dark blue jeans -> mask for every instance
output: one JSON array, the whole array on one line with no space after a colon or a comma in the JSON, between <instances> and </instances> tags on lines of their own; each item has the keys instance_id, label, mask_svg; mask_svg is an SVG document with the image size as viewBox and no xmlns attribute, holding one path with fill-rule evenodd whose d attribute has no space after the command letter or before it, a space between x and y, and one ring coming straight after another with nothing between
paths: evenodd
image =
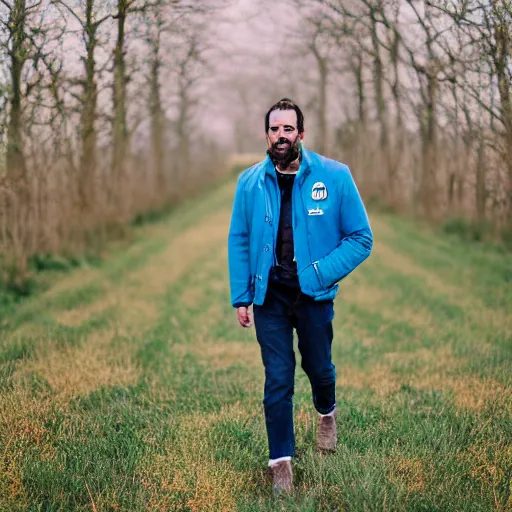
<instances>
[{"instance_id":1,"label":"dark blue jeans","mask_svg":"<svg viewBox=\"0 0 512 512\"><path fill-rule=\"evenodd\" d=\"M295 446L293 422L293 406L295 359L293 344L293 331L295 327L298 338L298 346L302 361L301 365L310 380L314 407L320 414L327 414L335 408L335 386L336 378L335 369L331 359L331 348L333 336L332 320L334 315L333 301L317 301L295 289L270 283L263 306L253 306L256 335L261 348L262 358L265 369L264 408L270 455L270 460L286 456L294 456Z\"/></svg>"}]
</instances>

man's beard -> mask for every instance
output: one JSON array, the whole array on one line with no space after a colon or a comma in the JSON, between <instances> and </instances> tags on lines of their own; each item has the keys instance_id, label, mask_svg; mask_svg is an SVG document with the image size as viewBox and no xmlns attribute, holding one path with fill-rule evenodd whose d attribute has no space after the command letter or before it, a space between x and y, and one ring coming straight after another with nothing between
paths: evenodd
<instances>
[{"instance_id":1,"label":"man's beard","mask_svg":"<svg viewBox=\"0 0 512 512\"><path fill-rule=\"evenodd\" d=\"M285 169L294 161L299 158L300 152L300 138L301 137L297 136L294 142L290 144L290 143L288 139L281 138L268 149L267 153L275 166L279 166L281 169ZM283 142L291 145L284 151L277 149L278 144L282 144Z\"/></svg>"}]
</instances>

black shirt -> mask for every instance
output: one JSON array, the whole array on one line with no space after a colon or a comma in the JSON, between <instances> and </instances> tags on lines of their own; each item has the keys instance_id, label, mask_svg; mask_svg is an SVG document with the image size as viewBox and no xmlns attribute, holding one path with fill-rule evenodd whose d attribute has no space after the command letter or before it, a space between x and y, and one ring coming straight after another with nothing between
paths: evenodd
<instances>
[{"instance_id":1,"label":"black shirt","mask_svg":"<svg viewBox=\"0 0 512 512\"><path fill-rule=\"evenodd\" d=\"M300 288L297 273L297 267L294 255L293 226L292 221L292 191L295 178L295 174L288 174L277 171L276 173L281 194L281 203L277 241L276 248L277 265L272 268L271 277L272 281L294 288Z\"/></svg>"}]
</instances>

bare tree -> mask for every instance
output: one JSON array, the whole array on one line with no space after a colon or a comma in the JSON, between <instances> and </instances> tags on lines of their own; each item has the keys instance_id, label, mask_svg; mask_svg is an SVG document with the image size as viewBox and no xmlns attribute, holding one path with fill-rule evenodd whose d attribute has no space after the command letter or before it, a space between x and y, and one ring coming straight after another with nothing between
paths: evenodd
<instances>
[{"instance_id":1,"label":"bare tree","mask_svg":"<svg viewBox=\"0 0 512 512\"><path fill-rule=\"evenodd\" d=\"M150 144L152 151L152 161L156 177L155 182L155 193L164 190L166 186L164 168L164 142L165 114L161 97L161 78L162 56L161 45L162 37L168 28L165 20L162 6L158 5L153 13L145 13L144 17L146 26L146 42L149 47L149 68L148 81L149 89L148 104L150 120Z\"/></svg>"},{"instance_id":2,"label":"bare tree","mask_svg":"<svg viewBox=\"0 0 512 512\"><path fill-rule=\"evenodd\" d=\"M112 167L111 184L112 196L119 210L123 210L125 189L124 184L126 179L124 166L129 143L129 132L127 122L127 85L130 79L126 61L126 39L127 25L131 17L136 14L140 15L159 6L157 1L152 2L143 0L116 0L116 11L112 17L116 20L117 34L113 57L113 105L112 128Z\"/></svg>"},{"instance_id":3,"label":"bare tree","mask_svg":"<svg viewBox=\"0 0 512 512\"><path fill-rule=\"evenodd\" d=\"M465 104L462 108L467 108L468 101L478 104L481 113L490 121L488 126L497 139L497 145L486 137L486 145L491 147L499 155L507 175L506 194L503 199L509 219L512 215L512 68L512 4L507 0L488 2L481 0L469 0L462 2L450 1L442 4L432 3L432 8L438 10L453 20L456 37L464 39L467 46L473 50L469 55L455 55L454 59L459 60L463 59L466 72L457 76L457 84L464 92ZM486 206L482 187L486 180L482 173L482 169L477 167L477 209L481 217ZM488 93L482 93L481 83L489 83ZM482 161L483 146L479 142L478 161ZM488 129L481 126L480 133L484 136Z\"/></svg>"},{"instance_id":4,"label":"bare tree","mask_svg":"<svg viewBox=\"0 0 512 512\"><path fill-rule=\"evenodd\" d=\"M330 48L332 41L328 36L324 20L321 17L318 21L313 19L309 21L312 31L307 45L315 59L317 65L318 75L318 104L317 109L318 121L318 136L316 144L317 150L324 155L328 146L328 130L327 113L328 103L327 99L330 55Z\"/></svg>"},{"instance_id":5,"label":"bare tree","mask_svg":"<svg viewBox=\"0 0 512 512\"><path fill-rule=\"evenodd\" d=\"M171 199L169 170L178 168L177 157L170 165L166 159L174 145L185 155L185 170L192 159L191 134L201 75L197 73L196 64L202 65L204 45L202 35L209 23L202 26L191 18L211 10L213 4L188 0L113 0L101 3L95 0L0 0L0 159L0 259L8 252L19 268L24 267L28 257L39 251L58 251L73 245L80 251L94 229L94 240L108 226L119 226L138 212L159 207ZM130 172L137 153L129 146L144 144L144 136L130 141L130 134L138 126L144 131L149 123L155 166L149 166L149 175L156 168L156 184L144 174ZM152 32L148 32L147 68L137 67L144 59L144 45L136 40L141 19L151 19ZM149 109L132 107L131 100L141 98L141 81L149 84ZM67 47L82 43L79 59L75 60ZM211 139L203 146L214 153ZM98 158L100 148L108 158Z\"/></svg>"},{"instance_id":6,"label":"bare tree","mask_svg":"<svg viewBox=\"0 0 512 512\"><path fill-rule=\"evenodd\" d=\"M114 54L113 65L114 69L113 86L113 98L114 110L113 114L112 155L112 182L117 186L111 187L115 190L120 190L121 192L115 199L119 209L121 206L124 188L122 185L124 181L123 173L124 169L125 154L128 143L128 137L126 103L127 78L125 56L125 37L126 21L129 14L133 9L134 4L136 0L117 0L117 13L113 16L117 23L117 36Z\"/></svg>"},{"instance_id":7,"label":"bare tree","mask_svg":"<svg viewBox=\"0 0 512 512\"><path fill-rule=\"evenodd\" d=\"M198 68L206 65L201 54L203 49L198 37L198 32L201 27L195 27L193 31L184 37L181 55L177 59L176 68L178 84L178 116L176 122L176 132L178 140L178 155L179 163L177 168L178 174L178 179L189 171L191 162L190 159L190 125L192 110L198 102L196 97L194 97L194 89L201 76L201 72Z\"/></svg>"},{"instance_id":8,"label":"bare tree","mask_svg":"<svg viewBox=\"0 0 512 512\"><path fill-rule=\"evenodd\" d=\"M54 83L58 78L61 68L58 57L51 52L51 45L60 35L45 19L45 12L41 2L15 0L11 2L4 0L0 3L0 45L4 54L8 57L5 70L9 78L9 84L5 90L4 100L6 105L4 123L0 132L7 134L5 155L6 173L8 187L2 191L2 198L5 202L3 210L5 215L0 219L4 225L0 227L0 239L8 240L19 269L26 269L27 255L37 243L34 229L28 229L27 226L34 226L38 221L42 203L41 198L42 182L35 179L34 168L34 141L40 133L41 122L40 117L44 113L47 123L52 127L55 117L51 111L55 106ZM48 141L40 138L38 142L40 147Z\"/></svg>"},{"instance_id":9,"label":"bare tree","mask_svg":"<svg viewBox=\"0 0 512 512\"><path fill-rule=\"evenodd\" d=\"M13 183L27 190L26 175L26 165L23 148L22 125L23 96L22 85L22 76L24 67L34 53L30 36L31 28L26 19L41 5L41 1L36 2L23 0L1 0L2 10L2 25L7 37L1 42L6 50L10 63L9 69L10 79L9 118L7 132L7 145L6 162L9 175Z\"/></svg>"},{"instance_id":10,"label":"bare tree","mask_svg":"<svg viewBox=\"0 0 512 512\"><path fill-rule=\"evenodd\" d=\"M80 25L81 37L84 45L85 55L80 58L83 64L83 76L72 81L72 85L80 87L80 94L72 93L80 105L80 124L79 128L81 148L79 162L79 174L77 186L80 208L82 212L90 211L93 207L95 188L95 175L97 167L97 117L98 85L97 80L98 66L96 56L96 50L100 42L98 32L102 24L111 17L111 12L100 16L95 0L81 0L82 13L77 13L66 0L53 0L53 3L59 7Z\"/></svg>"}]
</instances>

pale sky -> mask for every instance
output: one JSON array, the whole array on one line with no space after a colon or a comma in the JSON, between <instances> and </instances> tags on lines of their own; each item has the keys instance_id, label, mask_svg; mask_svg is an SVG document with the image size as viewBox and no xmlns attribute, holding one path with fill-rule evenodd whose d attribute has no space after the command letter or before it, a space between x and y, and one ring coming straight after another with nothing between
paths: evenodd
<instances>
[{"instance_id":1,"label":"pale sky","mask_svg":"<svg viewBox=\"0 0 512 512\"><path fill-rule=\"evenodd\" d=\"M311 100L318 96L318 76L317 65L310 51L305 48L299 36L306 29L298 9L294 8L290 0L233 0L233 7L223 13L223 21L216 25L216 42L222 50L220 54L219 74L212 81L217 85L210 90L211 100L212 125L221 142L225 138L232 140L236 135L233 131L233 120L237 121L250 128L251 138L260 142L261 149L265 151L263 116L270 106L282 97L290 97L297 102L305 114L306 144L314 140L316 120ZM328 100L328 119L331 125L339 125L345 109L356 109L352 87L345 78L332 75L329 81Z\"/></svg>"},{"instance_id":2,"label":"pale sky","mask_svg":"<svg viewBox=\"0 0 512 512\"><path fill-rule=\"evenodd\" d=\"M298 26L298 16L286 5L287 1L251 0L234 0L233 7L223 12L222 20L215 27L215 42L221 48L212 50L212 54L219 58L218 73L212 80L215 85L210 91L211 97L211 111L213 127L220 138L226 137L230 139L234 138L233 123L235 118L240 118L240 122L251 128L251 132L258 136L264 150L264 133L263 116L272 103L284 96L293 96L292 63L287 56L290 50L288 31Z\"/></svg>"}]
</instances>

